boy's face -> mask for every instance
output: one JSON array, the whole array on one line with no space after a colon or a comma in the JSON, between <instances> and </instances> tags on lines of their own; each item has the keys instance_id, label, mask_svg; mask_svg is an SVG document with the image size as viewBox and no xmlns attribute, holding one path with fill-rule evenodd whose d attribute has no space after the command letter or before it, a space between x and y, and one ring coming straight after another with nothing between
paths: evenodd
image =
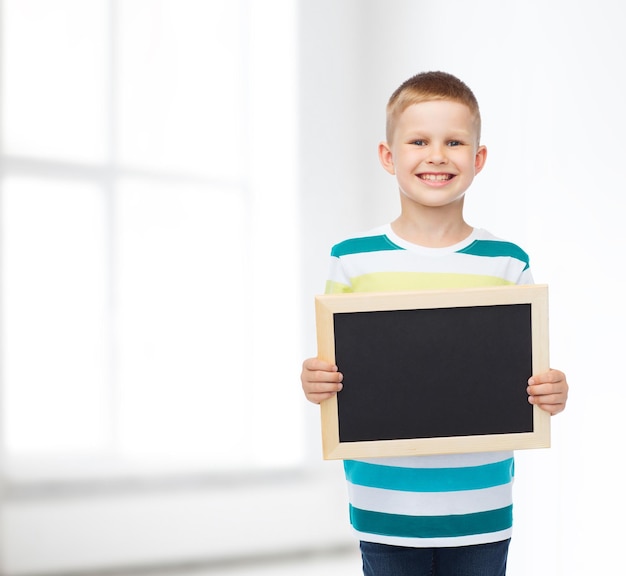
<instances>
[{"instance_id":1,"label":"boy's face","mask_svg":"<svg viewBox=\"0 0 626 576\"><path fill-rule=\"evenodd\" d=\"M478 145L478 137L476 120L466 105L456 102L443 100L425 102L409 106L398 118L392 141L380 143L379 154L381 163L388 172L396 176L400 190L403 209L410 206L439 207L455 205L462 207L464 194L472 182L475 175L483 168L486 157L486 147Z\"/></svg>"}]
</instances>

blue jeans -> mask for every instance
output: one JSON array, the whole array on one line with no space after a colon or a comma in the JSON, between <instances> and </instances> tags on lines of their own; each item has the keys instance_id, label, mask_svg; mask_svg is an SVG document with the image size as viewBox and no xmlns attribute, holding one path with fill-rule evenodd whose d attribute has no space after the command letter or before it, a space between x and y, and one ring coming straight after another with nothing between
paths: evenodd
<instances>
[{"instance_id":1,"label":"blue jeans","mask_svg":"<svg viewBox=\"0 0 626 576\"><path fill-rule=\"evenodd\" d=\"M499 542L470 546L443 548L414 548L395 546L366 542L360 542L364 576L505 576L508 551L510 539Z\"/></svg>"}]
</instances>

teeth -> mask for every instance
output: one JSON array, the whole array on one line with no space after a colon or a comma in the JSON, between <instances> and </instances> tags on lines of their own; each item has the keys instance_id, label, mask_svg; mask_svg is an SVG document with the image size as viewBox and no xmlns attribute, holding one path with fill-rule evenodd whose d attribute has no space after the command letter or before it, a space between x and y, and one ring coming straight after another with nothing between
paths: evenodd
<instances>
[{"instance_id":1,"label":"teeth","mask_svg":"<svg viewBox=\"0 0 626 576\"><path fill-rule=\"evenodd\" d=\"M421 174L420 177L422 179L432 181L446 181L450 179L452 175L448 174Z\"/></svg>"}]
</instances>

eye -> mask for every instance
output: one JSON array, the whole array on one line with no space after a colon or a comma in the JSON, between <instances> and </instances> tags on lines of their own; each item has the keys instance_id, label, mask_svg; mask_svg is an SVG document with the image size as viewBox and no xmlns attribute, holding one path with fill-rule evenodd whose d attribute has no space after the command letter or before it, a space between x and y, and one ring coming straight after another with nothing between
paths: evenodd
<instances>
[{"instance_id":1,"label":"eye","mask_svg":"<svg viewBox=\"0 0 626 576\"><path fill-rule=\"evenodd\" d=\"M426 141L422 139L418 139L414 141L413 140L412 144L418 146L424 146L426 145Z\"/></svg>"},{"instance_id":2,"label":"eye","mask_svg":"<svg viewBox=\"0 0 626 576\"><path fill-rule=\"evenodd\" d=\"M461 146L462 144L462 142L457 140L452 140L448 142L448 145L452 147Z\"/></svg>"}]
</instances>

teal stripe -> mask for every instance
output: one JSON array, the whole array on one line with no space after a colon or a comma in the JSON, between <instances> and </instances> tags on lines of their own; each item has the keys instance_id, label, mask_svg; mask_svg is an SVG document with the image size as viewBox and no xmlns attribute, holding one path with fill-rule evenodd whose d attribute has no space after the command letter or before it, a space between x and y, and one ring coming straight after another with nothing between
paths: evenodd
<instances>
[{"instance_id":1,"label":"teal stripe","mask_svg":"<svg viewBox=\"0 0 626 576\"><path fill-rule=\"evenodd\" d=\"M334 246L331 251L331 256L335 257L339 257L347 255L360 253L393 250L403 250L405 249L391 242L386 235L356 238L346 240Z\"/></svg>"},{"instance_id":2,"label":"teal stripe","mask_svg":"<svg viewBox=\"0 0 626 576\"><path fill-rule=\"evenodd\" d=\"M445 492L483 489L510 483L513 477L513 457L502 461L478 466L454 468L411 468L395 467L348 460L344 461L344 467L347 480L353 484L370 487L392 490L412 492Z\"/></svg>"},{"instance_id":3,"label":"teal stripe","mask_svg":"<svg viewBox=\"0 0 626 576\"><path fill-rule=\"evenodd\" d=\"M508 242L493 240L476 240L468 246L458 251L460 253L479 256L494 257L510 257L521 261L526 264L524 269L529 268L529 256L518 246L512 243Z\"/></svg>"},{"instance_id":4,"label":"teal stripe","mask_svg":"<svg viewBox=\"0 0 626 576\"><path fill-rule=\"evenodd\" d=\"M438 516L412 516L389 514L362 510L350 505L350 516L353 527L357 530L364 533L413 538L432 538L455 537L496 532L512 528L512 505L499 509L462 515Z\"/></svg>"}]
</instances>

